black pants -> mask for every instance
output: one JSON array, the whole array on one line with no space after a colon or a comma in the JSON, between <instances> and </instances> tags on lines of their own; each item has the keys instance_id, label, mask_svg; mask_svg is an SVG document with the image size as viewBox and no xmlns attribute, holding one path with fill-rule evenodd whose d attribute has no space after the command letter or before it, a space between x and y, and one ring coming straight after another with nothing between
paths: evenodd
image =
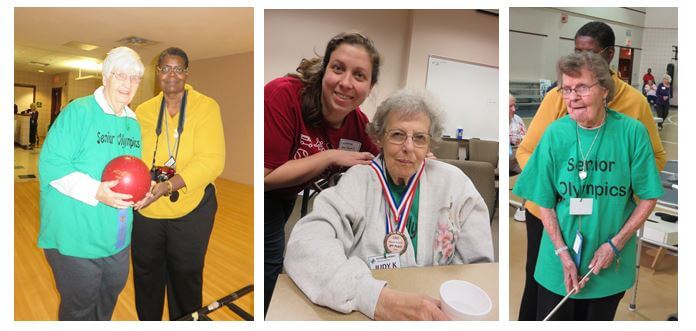
<instances>
[{"instance_id":1,"label":"black pants","mask_svg":"<svg viewBox=\"0 0 696 331\"><path fill-rule=\"evenodd\" d=\"M613 320L619 303L626 292L622 292L602 298L590 299L568 299L554 314L549 320L560 321L609 321ZM562 299L563 297L547 290L542 286L538 286L538 299L537 320L540 321L544 319Z\"/></svg>"},{"instance_id":2,"label":"black pants","mask_svg":"<svg viewBox=\"0 0 696 331\"><path fill-rule=\"evenodd\" d=\"M162 320L165 287L167 291L168 308L170 320L175 320L200 308L202 303L203 272L205 257L214 222L217 205L214 186L209 184L199 205L187 215L176 219L152 219L135 212L132 239L132 255L136 308L139 320Z\"/></svg>"},{"instance_id":3,"label":"black pants","mask_svg":"<svg viewBox=\"0 0 696 331\"><path fill-rule=\"evenodd\" d=\"M662 118L663 122L658 124L661 128L662 127L664 123L665 123L669 113L669 109L670 105L668 104L659 103L657 104L656 105L656 112L658 117Z\"/></svg>"},{"instance_id":4,"label":"black pants","mask_svg":"<svg viewBox=\"0 0 696 331\"><path fill-rule=\"evenodd\" d=\"M295 199L284 199L273 196L267 192L264 196L264 317L267 312L272 296L278 276L282 271L284 255L285 241L285 234L284 227L294 208Z\"/></svg>"},{"instance_id":5,"label":"black pants","mask_svg":"<svg viewBox=\"0 0 696 331\"><path fill-rule=\"evenodd\" d=\"M534 321L537 317L537 288L540 287L534 278L534 272L536 267L540 243L544 229L541 220L535 216L527 209L525 213L526 220L525 221L527 233L527 258L525 270L525 285L519 312L518 320L523 321Z\"/></svg>"}]
</instances>

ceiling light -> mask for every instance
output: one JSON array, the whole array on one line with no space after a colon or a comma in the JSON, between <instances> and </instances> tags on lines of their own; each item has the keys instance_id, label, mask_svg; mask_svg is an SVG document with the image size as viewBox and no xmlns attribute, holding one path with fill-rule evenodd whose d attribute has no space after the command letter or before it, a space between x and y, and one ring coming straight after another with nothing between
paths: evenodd
<instances>
[{"instance_id":1,"label":"ceiling light","mask_svg":"<svg viewBox=\"0 0 696 331\"><path fill-rule=\"evenodd\" d=\"M31 61L28 63L34 65L39 66L46 67L50 65L49 63L45 63L36 61Z\"/></svg>"},{"instance_id":2,"label":"ceiling light","mask_svg":"<svg viewBox=\"0 0 696 331\"><path fill-rule=\"evenodd\" d=\"M71 41L62 45L64 46L79 49L86 51L91 51L95 49L99 48L99 46L75 41Z\"/></svg>"},{"instance_id":3,"label":"ceiling light","mask_svg":"<svg viewBox=\"0 0 696 331\"><path fill-rule=\"evenodd\" d=\"M64 65L74 68L78 69L94 71L101 71L101 69L102 65L99 63L93 60L70 60L64 62Z\"/></svg>"}]
</instances>

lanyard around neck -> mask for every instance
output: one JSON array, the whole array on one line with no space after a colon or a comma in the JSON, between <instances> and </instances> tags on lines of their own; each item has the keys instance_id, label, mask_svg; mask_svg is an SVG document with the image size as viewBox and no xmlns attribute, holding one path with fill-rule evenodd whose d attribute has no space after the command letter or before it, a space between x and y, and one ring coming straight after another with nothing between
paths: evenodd
<instances>
[{"instance_id":1,"label":"lanyard around neck","mask_svg":"<svg viewBox=\"0 0 696 331\"><path fill-rule=\"evenodd\" d=\"M185 89L182 99L180 107L178 124L177 131L177 141L176 145L175 160L178 156L178 152L180 144L178 142L182 135L184 126L185 118L185 113L187 101L187 95L188 91ZM162 131L162 122L164 115L166 104L164 95L163 95L158 116L157 125L155 130L156 136L156 140L155 149L153 154L153 158L152 165L154 168L159 138ZM169 144L169 140L167 137L168 142Z\"/></svg>"},{"instance_id":2,"label":"lanyard around neck","mask_svg":"<svg viewBox=\"0 0 696 331\"><path fill-rule=\"evenodd\" d=\"M406 188L400 201L397 203L396 198L389 188L388 185L385 171L383 165L384 165L383 156L382 157L382 165L373 160L371 164L371 167L375 172L382 187L382 191L390 211L394 218L394 222L389 222L389 212L387 212L386 223L386 229L387 233L395 232L393 226L396 225L396 230L402 234L408 221L408 216L415 196L415 192L424 169L425 165L425 159L421 164L417 172L409 178Z\"/></svg>"}]
</instances>

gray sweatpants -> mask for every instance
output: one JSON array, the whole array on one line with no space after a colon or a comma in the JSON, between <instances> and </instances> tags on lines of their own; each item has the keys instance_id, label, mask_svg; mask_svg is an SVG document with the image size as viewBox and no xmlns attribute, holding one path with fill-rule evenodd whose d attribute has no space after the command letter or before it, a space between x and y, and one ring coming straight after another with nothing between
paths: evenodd
<instances>
[{"instance_id":1,"label":"gray sweatpants","mask_svg":"<svg viewBox=\"0 0 696 331\"><path fill-rule=\"evenodd\" d=\"M121 252L109 257L93 259L79 258L60 254L57 249L45 249L44 252L47 260L52 269L57 288L61 297L58 320L110 320L112 316L118 296L124 287L128 276L130 247L126 247Z\"/></svg>"}]
</instances>

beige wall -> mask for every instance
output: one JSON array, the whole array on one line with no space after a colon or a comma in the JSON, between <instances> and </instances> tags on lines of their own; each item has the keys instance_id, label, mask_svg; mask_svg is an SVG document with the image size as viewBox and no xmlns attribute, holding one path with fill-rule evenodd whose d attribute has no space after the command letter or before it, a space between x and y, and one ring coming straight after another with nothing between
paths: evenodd
<instances>
[{"instance_id":1,"label":"beige wall","mask_svg":"<svg viewBox=\"0 0 696 331\"><path fill-rule=\"evenodd\" d=\"M82 80L74 80L78 76L77 72L66 72L54 75L52 74L33 72L15 71L15 83L34 85L37 87L36 96L36 101L41 101L43 105L39 110L39 122L38 129L40 137L45 137L50 120L50 113L52 105L51 100L51 90L55 87L62 87L61 108L65 107L70 100L93 94L96 89L102 85L102 78L93 78ZM152 97L152 93L144 94L145 89L142 83L131 104L134 109L140 103ZM152 91L151 86L147 91Z\"/></svg>"},{"instance_id":2,"label":"beige wall","mask_svg":"<svg viewBox=\"0 0 696 331\"><path fill-rule=\"evenodd\" d=\"M195 61L191 61L188 83L195 89L215 99L220 105L226 145L226 158L225 169L220 177L253 186L253 150L254 146L253 127L254 120L253 111L253 52L245 53ZM261 142L257 143L262 146Z\"/></svg>"},{"instance_id":3,"label":"beige wall","mask_svg":"<svg viewBox=\"0 0 696 331\"><path fill-rule=\"evenodd\" d=\"M373 40L383 60L379 81L368 98L361 107L370 118L379 103L395 90L404 86L407 61L411 10L265 10L264 83L294 71L301 59L314 57L315 53L323 55L327 43L332 37L341 32L359 31Z\"/></svg>"},{"instance_id":4,"label":"beige wall","mask_svg":"<svg viewBox=\"0 0 696 331\"><path fill-rule=\"evenodd\" d=\"M498 67L498 18L471 10L265 10L265 48L264 83L294 70L303 57L313 57L315 52L322 55L326 45L330 38L342 31L359 31L372 39L383 58L383 64L379 82L361 108L371 118L378 104L396 90L404 87L425 88L428 55L436 55L458 60Z\"/></svg>"},{"instance_id":5,"label":"beige wall","mask_svg":"<svg viewBox=\"0 0 696 331\"><path fill-rule=\"evenodd\" d=\"M37 109L39 110L38 135L41 137L45 137L50 120L50 115L52 103L51 100L51 92L53 87L63 87L63 94L67 89L64 79L55 79L53 75L43 73L33 72L15 71L14 82L16 84L24 84L36 86L36 95L35 102L42 102L42 107ZM65 105L65 100L63 100L61 104ZM25 109L19 109L19 111L23 111Z\"/></svg>"}]
</instances>

